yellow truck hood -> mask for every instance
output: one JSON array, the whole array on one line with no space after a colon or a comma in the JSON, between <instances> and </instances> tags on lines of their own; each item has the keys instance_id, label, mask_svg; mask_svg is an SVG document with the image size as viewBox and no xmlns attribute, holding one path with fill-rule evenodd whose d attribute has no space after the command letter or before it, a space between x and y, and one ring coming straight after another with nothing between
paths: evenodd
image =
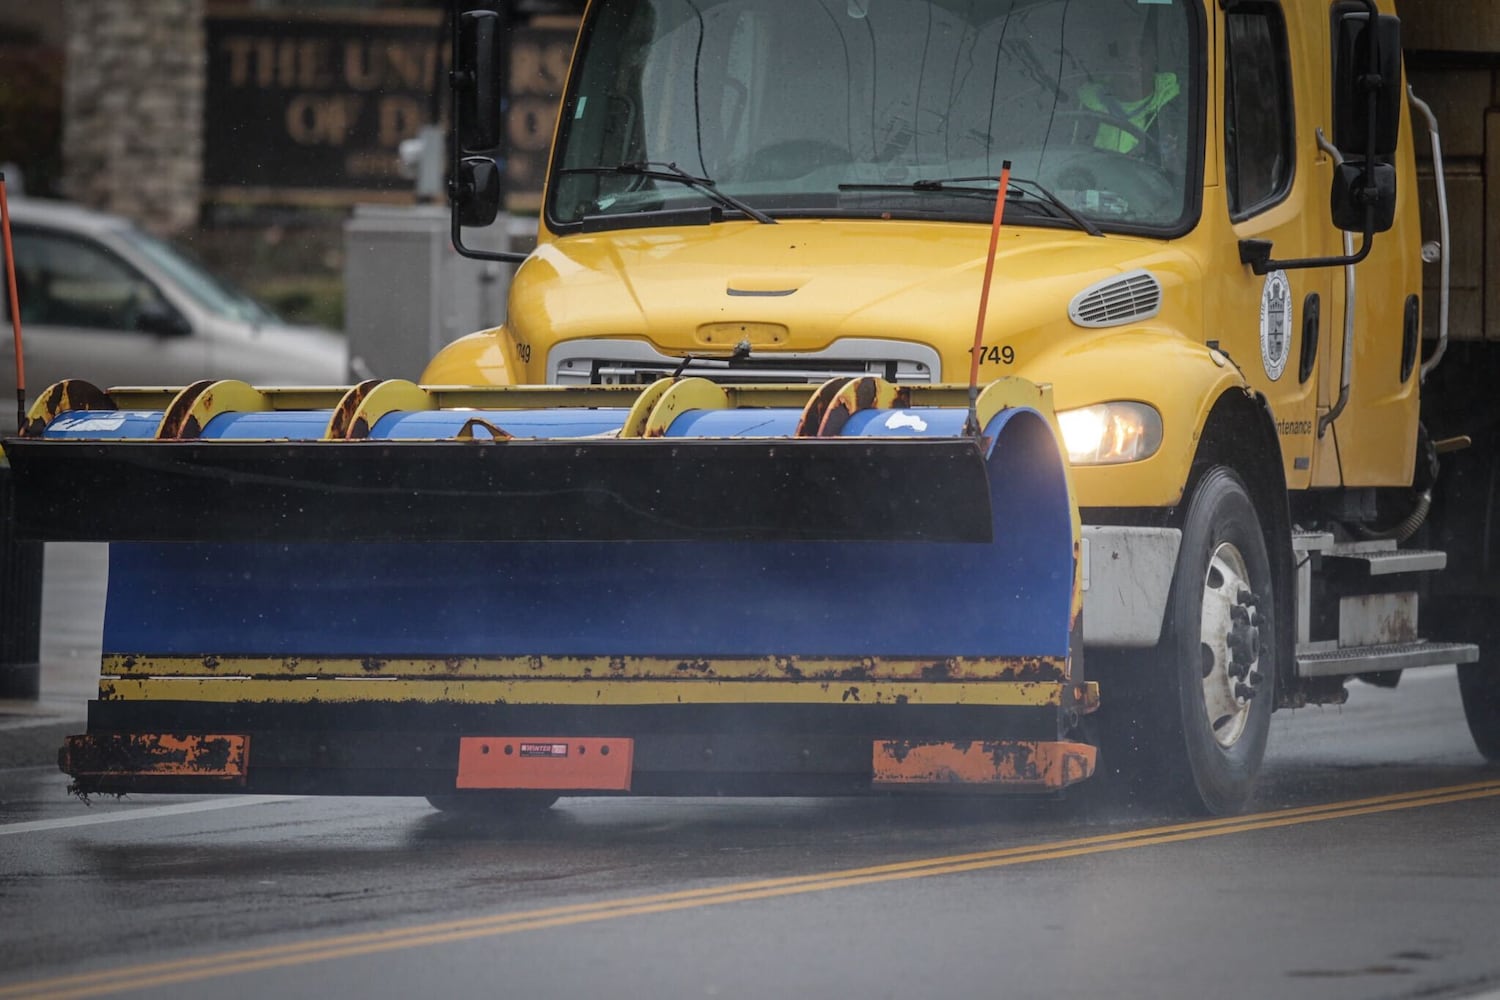
<instances>
[{"instance_id":1,"label":"yellow truck hood","mask_svg":"<svg viewBox=\"0 0 1500 1000\"><path fill-rule=\"evenodd\" d=\"M988 226L884 220L793 221L772 225L730 223L711 226L577 235L543 243L518 273L511 300L510 330L519 340L542 346L580 337L642 337L668 352L723 347L726 326L747 324L756 350L817 350L842 337L876 337L930 344L947 358L971 344L989 236ZM1160 242L1123 236L1092 237L1071 230L1011 227L1000 234L987 329L999 337L1068 324L1068 302L1090 284L1127 270L1149 268L1169 287L1190 270L1185 255ZM945 379L960 378L958 371L944 370Z\"/></svg>"}]
</instances>

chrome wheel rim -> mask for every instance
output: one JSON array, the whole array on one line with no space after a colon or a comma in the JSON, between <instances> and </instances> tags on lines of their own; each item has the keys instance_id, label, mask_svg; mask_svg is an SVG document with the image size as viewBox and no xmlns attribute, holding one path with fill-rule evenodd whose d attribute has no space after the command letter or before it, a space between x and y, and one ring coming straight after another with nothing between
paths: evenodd
<instances>
[{"instance_id":1,"label":"chrome wheel rim","mask_svg":"<svg viewBox=\"0 0 1500 1000\"><path fill-rule=\"evenodd\" d=\"M1211 732L1218 745L1225 750L1232 748L1247 730L1254 688L1232 673L1233 653L1230 641L1236 607L1249 607L1245 595L1252 593L1248 569L1242 553L1233 543L1221 542L1210 559L1204 582L1200 636L1200 667L1202 674L1202 695ZM1258 669L1258 653L1247 671L1252 674Z\"/></svg>"}]
</instances>

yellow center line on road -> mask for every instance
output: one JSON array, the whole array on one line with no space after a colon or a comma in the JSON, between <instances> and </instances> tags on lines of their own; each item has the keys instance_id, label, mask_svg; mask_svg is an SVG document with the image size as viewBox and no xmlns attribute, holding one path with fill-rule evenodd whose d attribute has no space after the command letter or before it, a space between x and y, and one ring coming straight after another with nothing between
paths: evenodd
<instances>
[{"instance_id":1,"label":"yellow center line on road","mask_svg":"<svg viewBox=\"0 0 1500 1000\"><path fill-rule=\"evenodd\" d=\"M181 960L109 969L0 987L0 1000L81 998L417 947L701 907L1071 858L1481 799L1500 797L1500 779L1243 816L1189 822L1060 841L806 875L735 883L723 886L545 908L213 954Z\"/></svg>"}]
</instances>

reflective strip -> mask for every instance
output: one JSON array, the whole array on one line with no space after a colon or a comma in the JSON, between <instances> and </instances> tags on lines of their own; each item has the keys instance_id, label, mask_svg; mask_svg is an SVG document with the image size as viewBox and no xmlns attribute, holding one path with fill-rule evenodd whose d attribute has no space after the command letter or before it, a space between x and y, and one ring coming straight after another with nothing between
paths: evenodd
<instances>
[{"instance_id":1,"label":"reflective strip","mask_svg":"<svg viewBox=\"0 0 1500 1000\"><path fill-rule=\"evenodd\" d=\"M896 682L681 679L664 681L554 680L375 680L360 678L169 678L101 679L100 700L127 701L192 701L209 703L412 702L435 704L514 704L612 706L691 704L840 704L854 707L876 705L941 705L1059 707L1072 686L1056 682L972 682L902 683Z\"/></svg>"},{"instance_id":2,"label":"reflective strip","mask_svg":"<svg viewBox=\"0 0 1500 1000\"><path fill-rule=\"evenodd\" d=\"M1181 93L1176 73L1155 73L1153 80L1153 93L1133 102L1121 102L1105 94L1101 85L1091 84L1080 88L1078 95L1081 106L1105 116L1124 119L1144 132L1154 124L1162 109ZM1101 123L1097 129L1094 144L1096 148L1128 153L1139 144L1139 140L1125 130Z\"/></svg>"},{"instance_id":3,"label":"reflective strip","mask_svg":"<svg viewBox=\"0 0 1500 1000\"><path fill-rule=\"evenodd\" d=\"M114 654L102 658L102 675L135 678L163 677L246 678L281 680L311 678L500 679L598 679L621 680L705 678L719 680L760 681L772 680L874 682L905 681L945 682L964 681L1059 681L1067 679L1067 661L1040 657L988 658L941 657L913 658L767 656L743 658L608 656L412 657L270 657L228 656L166 657Z\"/></svg>"}]
</instances>

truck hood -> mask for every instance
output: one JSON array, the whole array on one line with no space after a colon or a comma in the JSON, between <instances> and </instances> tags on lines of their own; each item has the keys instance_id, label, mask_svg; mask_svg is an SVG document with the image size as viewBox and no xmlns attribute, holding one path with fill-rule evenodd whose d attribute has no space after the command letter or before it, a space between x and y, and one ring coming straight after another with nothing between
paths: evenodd
<instances>
[{"instance_id":1,"label":"truck hood","mask_svg":"<svg viewBox=\"0 0 1500 1000\"><path fill-rule=\"evenodd\" d=\"M520 341L540 345L583 337L643 337L667 352L725 347L724 331L745 325L757 351L814 351L844 337L874 337L930 344L944 354L967 350L972 338L989 237L988 226L882 220L793 221L772 225L738 224L569 236L540 246L518 273L512 292L509 326ZM1004 337L1067 323L1068 303L1081 291L1100 280L1134 269L1150 269L1168 290L1195 269L1184 253L1162 242L1126 236L1090 237L1080 232L1014 226L1000 233L987 328Z\"/></svg>"}]
</instances>

